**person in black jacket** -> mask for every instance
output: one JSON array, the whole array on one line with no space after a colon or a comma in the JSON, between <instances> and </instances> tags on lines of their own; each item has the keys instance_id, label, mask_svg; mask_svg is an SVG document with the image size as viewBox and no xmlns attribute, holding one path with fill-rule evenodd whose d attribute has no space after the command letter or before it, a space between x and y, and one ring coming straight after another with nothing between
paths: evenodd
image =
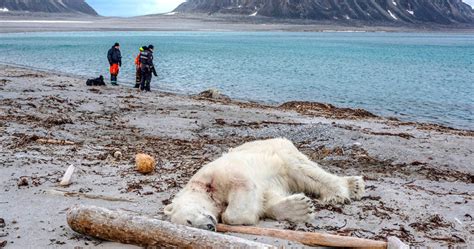
<instances>
[{"instance_id":1,"label":"person in black jacket","mask_svg":"<svg viewBox=\"0 0 474 249\"><path fill-rule=\"evenodd\" d=\"M142 78L141 79L140 90L145 91L151 91L151 87L150 87L152 76L153 73L155 77L157 75L153 62L153 53L154 47L153 45L149 45L146 50L140 53L140 65Z\"/></svg>"},{"instance_id":2,"label":"person in black jacket","mask_svg":"<svg viewBox=\"0 0 474 249\"><path fill-rule=\"evenodd\" d=\"M113 45L111 49L109 49L107 57L110 65L111 83L113 85L117 85L117 77L119 73L120 68L122 64L122 58L120 50L120 46L119 43L115 43L114 46Z\"/></svg>"}]
</instances>

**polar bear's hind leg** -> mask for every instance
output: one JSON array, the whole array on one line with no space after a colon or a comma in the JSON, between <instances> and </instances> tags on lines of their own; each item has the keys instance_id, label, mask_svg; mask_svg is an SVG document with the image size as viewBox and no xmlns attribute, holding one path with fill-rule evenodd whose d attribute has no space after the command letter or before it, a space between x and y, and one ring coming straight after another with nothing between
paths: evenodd
<instances>
[{"instance_id":1,"label":"polar bear's hind leg","mask_svg":"<svg viewBox=\"0 0 474 249\"><path fill-rule=\"evenodd\" d=\"M352 200L360 200L365 192L365 184L363 178L359 176L340 177L330 173L321 168L318 164L312 161L305 155L299 151L294 146L282 151L278 154L286 163L290 184L291 192L303 192L312 195L318 196L321 201L329 203L344 203L349 202Z\"/></svg>"},{"instance_id":2,"label":"polar bear's hind leg","mask_svg":"<svg viewBox=\"0 0 474 249\"><path fill-rule=\"evenodd\" d=\"M321 168L320 168L318 164L313 162L306 158L301 164L301 162L292 166L293 170L290 170L290 174L294 181L296 189L305 193L319 196L319 198L322 202L329 203L348 203L352 200L360 200L365 192L365 184L363 178L359 176L340 177L327 172Z\"/></svg>"}]
</instances>

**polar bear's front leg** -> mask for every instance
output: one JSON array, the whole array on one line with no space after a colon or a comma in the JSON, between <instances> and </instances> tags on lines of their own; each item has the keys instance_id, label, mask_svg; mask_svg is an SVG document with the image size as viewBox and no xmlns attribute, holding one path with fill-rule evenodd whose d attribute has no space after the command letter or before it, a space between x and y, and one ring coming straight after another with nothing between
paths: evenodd
<instances>
[{"instance_id":1,"label":"polar bear's front leg","mask_svg":"<svg viewBox=\"0 0 474 249\"><path fill-rule=\"evenodd\" d=\"M235 189L230 192L228 200L228 205L226 209L222 215L222 222L226 224L233 225L256 225L261 217L263 208L263 195L257 192L257 190L244 188L245 189Z\"/></svg>"},{"instance_id":2,"label":"polar bear's front leg","mask_svg":"<svg viewBox=\"0 0 474 249\"><path fill-rule=\"evenodd\" d=\"M303 194L296 194L282 198L276 196L269 199L265 209L265 215L266 217L281 221L288 221L296 223L303 222L307 222L314 218L314 208L311 199L307 197Z\"/></svg>"}]
</instances>

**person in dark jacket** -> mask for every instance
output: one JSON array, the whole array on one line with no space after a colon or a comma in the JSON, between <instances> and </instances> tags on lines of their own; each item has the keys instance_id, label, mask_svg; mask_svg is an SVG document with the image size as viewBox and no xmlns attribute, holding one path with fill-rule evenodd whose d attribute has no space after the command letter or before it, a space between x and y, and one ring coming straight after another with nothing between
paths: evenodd
<instances>
[{"instance_id":1,"label":"person in dark jacket","mask_svg":"<svg viewBox=\"0 0 474 249\"><path fill-rule=\"evenodd\" d=\"M153 73L155 77L157 75L153 62L153 53L154 47L153 45L149 45L146 50L140 53L140 61L141 75L141 79L140 90L145 91L151 91L151 87L150 87L152 76Z\"/></svg>"},{"instance_id":2,"label":"person in dark jacket","mask_svg":"<svg viewBox=\"0 0 474 249\"><path fill-rule=\"evenodd\" d=\"M110 65L111 83L113 85L117 85L117 77L119 73L120 68L122 64L122 58L120 50L120 46L119 43L115 43L114 46L113 45L111 49L109 49L107 57Z\"/></svg>"},{"instance_id":3,"label":"person in dark jacket","mask_svg":"<svg viewBox=\"0 0 474 249\"><path fill-rule=\"evenodd\" d=\"M141 76L140 58L142 52L148 49L148 47L144 46L139 48L139 53L135 59L136 71L136 80L134 88L140 88L142 75Z\"/></svg>"}]
</instances>

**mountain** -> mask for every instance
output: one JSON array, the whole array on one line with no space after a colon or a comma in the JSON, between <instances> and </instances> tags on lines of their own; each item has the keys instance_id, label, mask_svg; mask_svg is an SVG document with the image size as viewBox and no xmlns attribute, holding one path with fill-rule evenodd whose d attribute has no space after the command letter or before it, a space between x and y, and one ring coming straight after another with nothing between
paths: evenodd
<instances>
[{"instance_id":1,"label":"mountain","mask_svg":"<svg viewBox=\"0 0 474 249\"><path fill-rule=\"evenodd\" d=\"M98 15L96 11L83 0L0 0L0 9L7 10L10 12L32 12L55 13L67 13L84 14L96 16Z\"/></svg>"},{"instance_id":2,"label":"mountain","mask_svg":"<svg viewBox=\"0 0 474 249\"><path fill-rule=\"evenodd\" d=\"M410 23L414 24L421 23L433 23L446 25L451 24L474 24L474 12L470 5L466 4L461 0L188 0L178 6L175 12L189 13L209 13L234 14L278 18L303 19L340 21L347 22L355 21L369 23Z\"/></svg>"}]
</instances>

